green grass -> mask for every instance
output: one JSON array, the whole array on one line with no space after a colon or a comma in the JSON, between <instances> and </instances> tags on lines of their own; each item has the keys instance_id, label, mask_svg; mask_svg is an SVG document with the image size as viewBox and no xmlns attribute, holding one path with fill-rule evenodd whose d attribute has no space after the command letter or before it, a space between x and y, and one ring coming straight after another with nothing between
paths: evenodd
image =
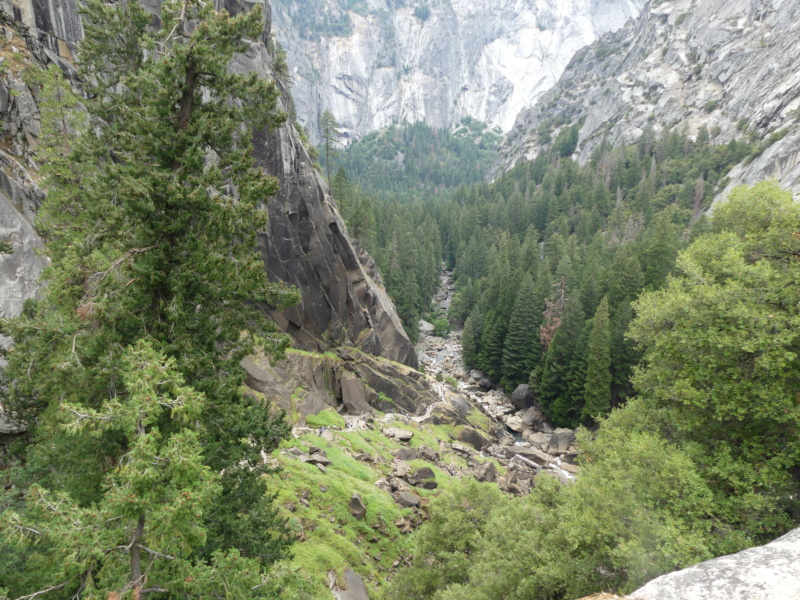
<instances>
[{"instance_id":1,"label":"green grass","mask_svg":"<svg viewBox=\"0 0 800 600\"><path fill-rule=\"evenodd\" d=\"M305 418L307 426L312 428L327 427L345 427L345 421L343 417L333 409L325 409L314 415L309 415Z\"/></svg>"},{"instance_id":2,"label":"green grass","mask_svg":"<svg viewBox=\"0 0 800 600\"><path fill-rule=\"evenodd\" d=\"M413 553L414 534L402 535L394 523L402 517L414 515L414 510L400 508L389 494L373 485L377 480L390 474L394 466L393 452L402 447L428 447L440 453L440 440L449 443L460 428L443 425L423 425L398 419L386 424L378 422L373 430L336 431L334 441L330 443L313 433L306 433L300 439L290 440L281 445L285 448L297 446L306 451L312 445L323 449L331 462L325 474L315 466L281 455L283 470L273 476L278 505L289 520L293 531L305 539L293 545L293 558L282 565L302 586L302 594L294 591L294 585L287 587L281 600L300 598L329 598L327 572L335 572L339 583L343 583L343 572L348 566L360 574L370 590L370 598L381 600L381 585L372 582L384 582L394 560ZM424 467L433 468L438 486L434 491L415 487L415 492L422 497L431 497L461 483L459 479L451 477L447 471L419 458L408 463L415 470ZM414 436L407 445L388 438L380 432L385 425L414 432ZM326 409L318 415L307 417L307 421L342 426L345 421L333 409ZM353 492L358 492L367 509L364 521L358 521L349 513L348 504ZM442 455L444 464L463 468L467 466L467 459L455 453ZM361 463L350 456L359 453L369 454L376 461ZM303 506L300 500L307 491L309 507Z\"/></svg>"}]
</instances>

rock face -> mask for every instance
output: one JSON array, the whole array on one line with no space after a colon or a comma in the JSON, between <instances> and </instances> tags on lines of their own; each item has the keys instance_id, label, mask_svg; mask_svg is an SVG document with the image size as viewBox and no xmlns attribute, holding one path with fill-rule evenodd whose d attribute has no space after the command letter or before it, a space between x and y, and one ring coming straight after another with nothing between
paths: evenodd
<instances>
[{"instance_id":1,"label":"rock face","mask_svg":"<svg viewBox=\"0 0 800 600\"><path fill-rule=\"evenodd\" d=\"M325 109L331 110L338 120L346 137L357 137L400 121L424 121L436 127L448 127L468 115L508 131L520 109L529 106L554 84L574 53L604 33L619 27L641 10L645 0L431 0L425 3L372 0L353 11L344 11L337 0L274 0L275 35L286 50L294 82L293 95L299 120L317 141L318 118ZM336 28L321 24L322 18L339 24Z\"/></svg>"},{"instance_id":2,"label":"rock face","mask_svg":"<svg viewBox=\"0 0 800 600\"><path fill-rule=\"evenodd\" d=\"M384 290L371 258L355 247L319 173L315 169L293 126L288 124L273 131L260 132L255 136L258 164L281 180L279 196L269 199L270 231L259 239L269 278L295 285L302 291L302 303L282 313L264 307L304 349L319 350L345 344L416 367L417 357ZM16 249L13 255L0 257L0 315L18 314L23 299L34 294L44 260L33 253L43 245L30 225L43 195L35 184L35 147L40 128L37 103L23 82L8 70L0 82L0 110L3 116L4 132L12 141L10 152L0 151L0 239L11 239ZM4 19L13 23L16 33L7 33L21 48L15 51L31 61L58 63L65 71L82 33L75 0L57 0L48 4L31 4L30 0L9 3L5 0L0 5ZM247 54L239 56L231 68L242 71L253 71L264 77L274 77L268 45L270 22L265 22L265 32ZM249 2L225 1L224 6L231 13L249 9ZM153 11L159 3L144 3Z\"/></svg>"},{"instance_id":3,"label":"rock face","mask_svg":"<svg viewBox=\"0 0 800 600\"><path fill-rule=\"evenodd\" d=\"M631 594L628 598L638 600L787 600L800 597L800 529L796 529L769 544L705 562L683 570L661 576Z\"/></svg>"},{"instance_id":4,"label":"rock face","mask_svg":"<svg viewBox=\"0 0 800 600\"><path fill-rule=\"evenodd\" d=\"M501 151L495 174L509 168L521 158L533 158L541 148L538 130L543 123L571 123L583 118L576 158L584 164L604 138L613 143L633 142L650 125L656 133L666 127L686 128L693 135L704 125L715 132L715 143L725 143L747 130L765 138L788 127L795 130L775 142L751 162L736 166L730 175L730 186L776 177L784 186L800 192L800 130L796 127L800 105L800 74L795 67L800 59L799 13L800 0L670 0L650 3L640 16L617 32L610 33L576 54L555 88L543 96L535 108L521 112Z\"/></svg>"}]
</instances>

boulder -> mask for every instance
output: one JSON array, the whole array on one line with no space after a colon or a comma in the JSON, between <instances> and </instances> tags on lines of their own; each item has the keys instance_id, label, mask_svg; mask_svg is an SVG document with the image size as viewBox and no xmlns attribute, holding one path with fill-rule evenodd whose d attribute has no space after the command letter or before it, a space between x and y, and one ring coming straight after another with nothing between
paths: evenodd
<instances>
[{"instance_id":1,"label":"boulder","mask_svg":"<svg viewBox=\"0 0 800 600\"><path fill-rule=\"evenodd\" d=\"M416 460L418 457L418 452L416 449L408 448L398 448L393 454L396 458L400 458L401 460L406 461Z\"/></svg>"},{"instance_id":2,"label":"boulder","mask_svg":"<svg viewBox=\"0 0 800 600\"><path fill-rule=\"evenodd\" d=\"M472 409L472 407L466 395L449 391L446 391L445 396L446 400L452 407L462 418L466 418Z\"/></svg>"},{"instance_id":3,"label":"boulder","mask_svg":"<svg viewBox=\"0 0 800 600\"><path fill-rule=\"evenodd\" d=\"M361 415L365 413L370 413L374 410L369 404L367 400L368 396L367 389L363 382L353 375L348 373L342 375L341 380L342 401L347 413L351 415Z\"/></svg>"},{"instance_id":4,"label":"boulder","mask_svg":"<svg viewBox=\"0 0 800 600\"><path fill-rule=\"evenodd\" d=\"M548 465L554 461L553 457L533 446L525 446L514 445L505 448L506 456L510 458L516 455L522 456L528 460L542 466Z\"/></svg>"},{"instance_id":5,"label":"boulder","mask_svg":"<svg viewBox=\"0 0 800 600\"><path fill-rule=\"evenodd\" d=\"M413 438L413 432L408 431L395 427L390 427L383 430L383 434L391 438L395 439L399 441L407 441Z\"/></svg>"},{"instance_id":6,"label":"boulder","mask_svg":"<svg viewBox=\"0 0 800 600\"><path fill-rule=\"evenodd\" d=\"M536 432L529 436L527 439L530 444L541 449L547 448L549 444L552 434L548 434L539 432Z\"/></svg>"},{"instance_id":7,"label":"boulder","mask_svg":"<svg viewBox=\"0 0 800 600\"><path fill-rule=\"evenodd\" d=\"M551 437L546 450L547 453L553 455L566 453L571 445L575 442L576 438L574 431L563 428L557 428Z\"/></svg>"},{"instance_id":8,"label":"boulder","mask_svg":"<svg viewBox=\"0 0 800 600\"><path fill-rule=\"evenodd\" d=\"M420 320L418 325L420 333L432 334L435 329L434 325L424 320Z\"/></svg>"},{"instance_id":9,"label":"boulder","mask_svg":"<svg viewBox=\"0 0 800 600\"><path fill-rule=\"evenodd\" d=\"M409 477L409 481L414 485L426 489L435 489L439 486L436 481L434 472L428 467L424 467L419 469Z\"/></svg>"},{"instance_id":10,"label":"boulder","mask_svg":"<svg viewBox=\"0 0 800 600\"><path fill-rule=\"evenodd\" d=\"M478 482L487 482L492 483L496 481L498 473L496 465L492 461L488 461L481 465L475 470L475 477Z\"/></svg>"},{"instance_id":11,"label":"boulder","mask_svg":"<svg viewBox=\"0 0 800 600\"><path fill-rule=\"evenodd\" d=\"M516 407L520 409L526 409L534 405L534 395L529 385L525 384L521 384L512 392L511 399L511 403Z\"/></svg>"},{"instance_id":12,"label":"boulder","mask_svg":"<svg viewBox=\"0 0 800 600\"><path fill-rule=\"evenodd\" d=\"M513 415L506 417L505 422L506 426L510 429L516 432L522 432L526 427L520 416L516 415Z\"/></svg>"},{"instance_id":13,"label":"boulder","mask_svg":"<svg viewBox=\"0 0 800 600\"><path fill-rule=\"evenodd\" d=\"M490 444L490 441L486 435L471 427L465 427L458 433L458 439L474 448L474 449L479 451Z\"/></svg>"},{"instance_id":14,"label":"boulder","mask_svg":"<svg viewBox=\"0 0 800 600\"><path fill-rule=\"evenodd\" d=\"M465 456L470 456L473 452L471 449L459 443L454 443L450 445L453 450Z\"/></svg>"},{"instance_id":15,"label":"boulder","mask_svg":"<svg viewBox=\"0 0 800 600\"><path fill-rule=\"evenodd\" d=\"M419 447L418 451L422 458L430 462L435 462L439 460L439 454L434 450L430 448L426 447Z\"/></svg>"},{"instance_id":16,"label":"boulder","mask_svg":"<svg viewBox=\"0 0 800 600\"><path fill-rule=\"evenodd\" d=\"M304 462L317 465L327 466L331 464L330 459L323 455L318 453L305 457L301 457L301 460Z\"/></svg>"},{"instance_id":17,"label":"boulder","mask_svg":"<svg viewBox=\"0 0 800 600\"><path fill-rule=\"evenodd\" d=\"M362 520L366 514L366 507L363 502L359 494L354 492L348 505L351 515L353 516L358 520Z\"/></svg>"},{"instance_id":18,"label":"boulder","mask_svg":"<svg viewBox=\"0 0 800 600\"><path fill-rule=\"evenodd\" d=\"M417 507L420 503L420 497L410 492L401 492L403 491L393 494L393 498L400 506L405 507Z\"/></svg>"},{"instance_id":19,"label":"boulder","mask_svg":"<svg viewBox=\"0 0 800 600\"><path fill-rule=\"evenodd\" d=\"M543 413L540 408L536 405L528 407L520 416L527 425L534 427L544 422L545 418Z\"/></svg>"},{"instance_id":20,"label":"boulder","mask_svg":"<svg viewBox=\"0 0 800 600\"><path fill-rule=\"evenodd\" d=\"M423 422L429 422L435 425L460 425L465 423L464 419L457 409L447 402L436 402L430 409Z\"/></svg>"},{"instance_id":21,"label":"boulder","mask_svg":"<svg viewBox=\"0 0 800 600\"><path fill-rule=\"evenodd\" d=\"M752 548L730 555L707 561L685 569L658 577L631 594L629 598L639 600L786 600L800 598L800 527L763 546Z\"/></svg>"},{"instance_id":22,"label":"boulder","mask_svg":"<svg viewBox=\"0 0 800 600\"><path fill-rule=\"evenodd\" d=\"M369 595L361 577L350 569L346 569L344 575L345 579L346 589L333 591L333 595L336 600L369 600Z\"/></svg>"}]
</instances>

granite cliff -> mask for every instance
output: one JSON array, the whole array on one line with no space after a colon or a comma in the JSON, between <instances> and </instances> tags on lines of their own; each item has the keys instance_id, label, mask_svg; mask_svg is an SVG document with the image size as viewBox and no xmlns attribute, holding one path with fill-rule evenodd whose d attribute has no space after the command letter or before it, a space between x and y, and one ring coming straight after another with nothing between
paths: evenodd
<instances>
[{"instance_id":1,"label":"granite cliff","mask_svg":"<svg viewBox=\"0 0 800 600\"><path fill-rule=\"evenodd\" d=\"M795 0L670 0L650 2L639 17L618 31L610 33L576 54L555 87L542 97L537 106L521 112L500 153L503 157L494 170L496 175L521 159L534 157L542 147L542 132L582 120L576 159L587 162L593 151L604 139L612 143L634 142L649 126L657 133L667 127L684 128L693 136L705 125L718 144L746 134L764 140L761 153L746 160L731 171L729 186L774 178L795 191L800 190L800 156L797 151L800 134L796 127L800 113L800 75L796 68L800 52L800 39L798 35L800 3Z\"/></svg>"},{"instance_id":2,"label":"granite cliff","mask_svg":"<svg viewBox=\"0 0 800 600\"><path fill-rule=\"evenodd\" d=\"M338 347L347 347L357 354L359 363L369 363L378 357L397 364L395 368L371 369L397 379L410 378L417 363L417 356L401 325L370 256L355 246L320 174L314 168L305 147L291 122L279 128L255 134L258 164L280 179L280 193L265 203L270 215L269 232L259 240L269 278L296 285L302 293L301 303L281 313L266 306L262 308L293 336L297 348L316 354ZM42 125L35 90L26 83L23 73L26 64L57 64L67 76L76 80L73 58L82 33L75 0L61 0L48 4L20 1L2 3L2 72L0 76L0 113L3 119L3 142L0 154L0 239L12 242L14 253L0 256L0 315L9 316L19 313L25 299L35 295L41 270L47 265L44 243L32 224L45 194L39 186L36 148ZM269 10L263 35L251 45L249 53L239 56L231 68L259 73L262 77L275 77L271 52ZM359 373L354 360L345 359L337 361L333 379L325 388L325 402L335 405L343 401L340 380ZM400 400L411 410L425 400L426 387L411 380L399 388L410 391ZM269 392L257 378L270 365L262 365L251 373L251 380L261 391ZM249 9L246 2L225 2L224 7L233 12ZM380 386L378 374L363 383L371 389ZM302 355L294 354L286 360L297 360ZM288 93L284 88L283 101L288 102ZM297 372L291 366L283 370Z\"/></svg>"},{"instance_id":3,"label":"granite cliff","mask_svg":"<svg viewBox=\"0 0 800 600\"><path fill-rule=\"evenodd\" d=\"M329 108L339 121L346 137L353 138L400 121L424 121L435 127L448 127L468 115L506 131L511 127L518 112L528 106L555 83L574 53L604 33L619 28L630 18L636 16L646 0L432 0L427 2L391 0L348 1L342 0L274 0L275 36L286 50L293 80L293 95L298 118L316 140L319 115Z\"/></svg>"}]
</instances>

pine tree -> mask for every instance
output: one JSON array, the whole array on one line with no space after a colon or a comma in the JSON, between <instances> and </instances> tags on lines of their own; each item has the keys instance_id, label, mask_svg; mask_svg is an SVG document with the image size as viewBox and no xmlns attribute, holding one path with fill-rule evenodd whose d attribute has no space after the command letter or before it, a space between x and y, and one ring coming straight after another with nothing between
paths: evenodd
<instances>
[{"instance_id":1,"label":"pine tree","mask_svg":"<svg viewBox=\"0 0 800 600\"><path fill-rule=\"evenodd\" d=\"M282 122L275 110L278 92L273 82L228 71L230 61L264 31L261 8L233 17L194 0L163 3L159 29L150 30L151 16L135 3L89 0L84 21L86 40L80 54L90 126L71 140L69 150L49 154L48 197L39 218L52 260L42 302L28 304L21 318L2 323L17 345L9 355L5 404L31 425L32 441L25 450L27 464L14 475L18 486L6 501L0 528L3 547L18 547L22 561L0 576L14 593L37 595L50 588L67 597L209 597L259 597L264 568L287 552L288 534L265 487L260 451L273 450L289 428L267 403L242 395L242 359L258 350L274 360L287 348L288 338L257 308L257 302L277 308L297 300L296 292L268 281L256 243L267 222L261 203L276 190L277 181L264 175L253 163L249 129Z\"/></svg>"},{"instance_id":2,"label":"pine tree","mask_svg":"<svg viewBox=\"0 0 800 600\"><path fill-rule=\"evenodd\" d=\"M526 273L522 280L512 312L503 352L503 373L502 382L507 391L512 391L519 384L526 383L534 366L535 348L539 341L539 328L541 321L541 310L537 306L533 281L530 274Z\"/></svg>"},{"instance_id":3,"label":"pine tree","mask_svg":"<svg viewBox=\"0 0 800 600\"><path fill-rule=\"evenodd\" d=\"M320 117L319 125L320 129L320 133L325 151L325 157L327 180L332 183L331 176L331 166L332 160L336 153L335 147L341 134L338 121L330 110L325 110Z\"/></svg>"},{"instance_id":4,"label":"pine tree","mask_svg":"<svg viewBox=\"0 0 800 600\"><path fill-rule=\"evenodd\" d=\"M461 337L462 353L463 364L468 368L476 366L477 355L476 352L476 342L475 337L474 322L471 316L465 321Z\"/></svg>"},{"instance_id":5,"label":"pine tree","mask_svg":"<svg viewBox=\"0 0 800 600\"><path fill-rule=\"evenodd\" d=\"M611 390L611 369L608 299L604 297L601 301L594 316L591 334L589 339L586 372L584 404L581 417L584 422L589 423L604 415L610 410Z\"/></svg>"},{"instance_id":6,"label":"pine tree","mask_svg":"<svg viewBox=\"0 0 800 600\"><path fill-rule=\"evenodd\" d=\"M580 300L576 294L567 299L563 318L558 327L548 349L537 388L542 408L555 426L571 426L568 415L573 407L582 403L583 399L570 397L570 367L576 355L576 348L585 319ZM558 410L553 411L554 405Z\"/></svg>"}]
</instances>

